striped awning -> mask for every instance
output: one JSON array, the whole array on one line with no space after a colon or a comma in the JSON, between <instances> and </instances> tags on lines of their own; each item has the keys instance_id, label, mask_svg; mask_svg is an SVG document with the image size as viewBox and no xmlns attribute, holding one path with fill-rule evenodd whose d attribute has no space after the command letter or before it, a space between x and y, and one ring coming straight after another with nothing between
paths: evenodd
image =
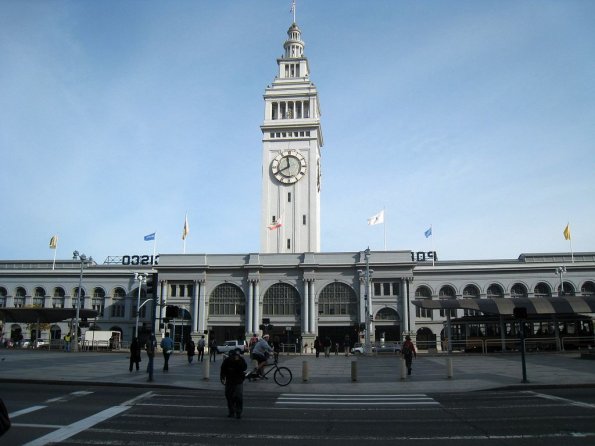
<instances>
[{"instance_id":1,"label":"striped awning","mask_svg":"<svg viewBox=\"0 0 595 446\"><path fill-rule=\"evenodd\" d=\"M526 308L527 314L532 315L565 314L588 313L595 313L595 296L565 296L561 297L537 298L513 298L451 299L417 299L412 301L413 304L419 307L427 309L464 309L480 311L486 314L503 315L513 315L514 308Z\"/></svg>"}]
</instances>

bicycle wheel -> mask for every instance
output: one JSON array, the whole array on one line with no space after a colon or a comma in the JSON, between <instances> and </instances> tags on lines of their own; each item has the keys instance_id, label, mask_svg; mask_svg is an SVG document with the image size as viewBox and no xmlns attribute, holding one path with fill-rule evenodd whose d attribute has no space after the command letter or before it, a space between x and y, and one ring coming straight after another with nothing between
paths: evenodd
<instances>
[{"instance_id":1,"label":"bicycle wheel","mask_svg":"<svg viewBox=\"0 0 595 446\"><path fill-rule=\"evenodd\" d=\"M274 379L276 383L280 386L284 386L289 385L292 380L292 374L289 368L285 367L278 367L274 374Z\"/></svg>"}]
</instances>

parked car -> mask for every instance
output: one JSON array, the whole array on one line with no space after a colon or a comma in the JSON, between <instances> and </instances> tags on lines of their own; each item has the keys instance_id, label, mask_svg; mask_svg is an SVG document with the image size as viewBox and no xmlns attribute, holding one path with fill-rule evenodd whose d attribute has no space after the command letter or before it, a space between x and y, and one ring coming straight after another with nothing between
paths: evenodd
<instances>
[{"instance_id":1,"label":"parked car","mask_svg":"<svg viewBox=\"0 0 595 446\"><path fill-rule=\"evenodd\" d=\"M245 340L243 341L233 340L225 341L224 344L216 347L219 354L227 353L232 350L237 350L241 355L248 351L248 346Z\"/></svg>"},{"instance_id":2,"label":"parked car","mask_svg":"<svg viewBox=\"0 0 595 446\"><path fill-rule=\"evenodd\" d=\"M371 345L372 353L401 353L401 345L398 343L388 342L390 343L375 343ZM355 355L363 354L365 349L364 344L356 343L352 349L351 348L351 353Z\"/></svg>"}]
</instances>

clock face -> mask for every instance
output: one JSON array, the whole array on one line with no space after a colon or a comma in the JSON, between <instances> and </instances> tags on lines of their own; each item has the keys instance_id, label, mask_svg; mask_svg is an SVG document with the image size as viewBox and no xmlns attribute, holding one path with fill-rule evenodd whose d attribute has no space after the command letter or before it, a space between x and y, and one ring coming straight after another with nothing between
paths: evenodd
<instances>
[{"instance_id":1,"label":"clock face","mask_svg":"<svg viewBox=\"0 0 595 446\"><path fill-rule=\"evenodd\" d=\"M295 150L286 150L277 155L273 160L271 164L271 169L272 173L279 182L286 184L292 184L296 182L304 176L306 172L306 162L304 157L300 153Z\"/></svg>"}]
</instances>

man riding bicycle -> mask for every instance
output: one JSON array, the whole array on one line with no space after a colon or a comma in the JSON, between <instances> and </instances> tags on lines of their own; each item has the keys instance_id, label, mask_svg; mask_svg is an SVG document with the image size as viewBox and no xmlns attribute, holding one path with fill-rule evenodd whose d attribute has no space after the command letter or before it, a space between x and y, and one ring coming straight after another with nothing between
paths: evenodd
<instances>
[{"instance_id":1,"label":"man riding bicycle","mask_svg":"<svg viewBox=\"0 0 595 446\"><path fill-rule=\"evenodd\" d=\"M256 344L253 349L252 354L252 358L258 362L258 365L255 371L258 375L262 376L263 372L262 369L266 364L269 356L273 349L268 343L269 335L265 334Z\"/></svg>"}]
</instances>

